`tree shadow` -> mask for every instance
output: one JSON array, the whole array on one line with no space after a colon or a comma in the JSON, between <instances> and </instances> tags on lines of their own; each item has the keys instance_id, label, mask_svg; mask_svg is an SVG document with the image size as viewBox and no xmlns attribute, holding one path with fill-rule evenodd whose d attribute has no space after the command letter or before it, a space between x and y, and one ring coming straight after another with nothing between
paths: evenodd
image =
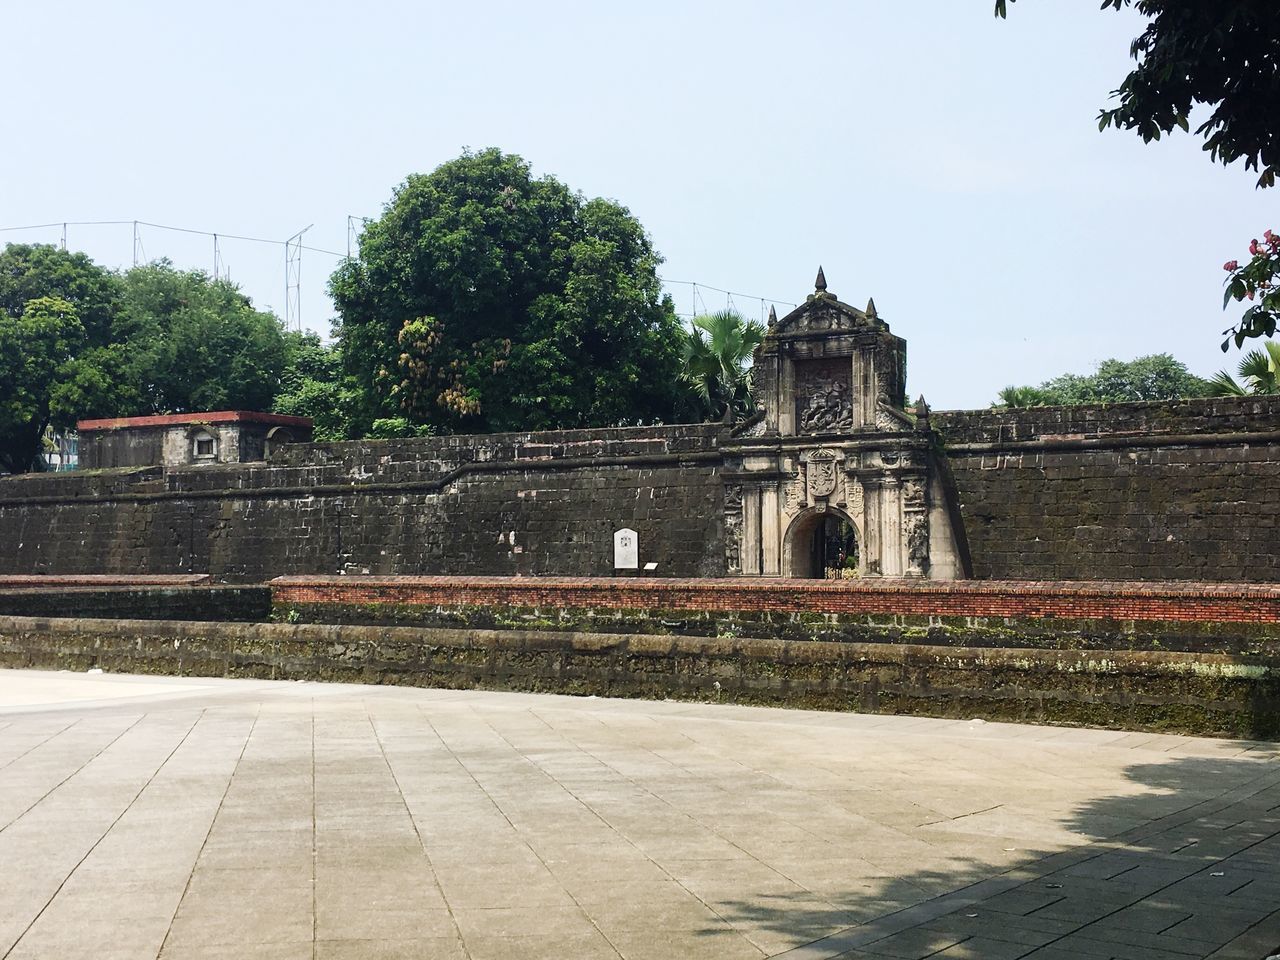
<instances>
[{"instance_id":1,"label":"tree shadow","mask_svg":"<svg viewBox=\"0 0 1280 960\"><path fill-rule=\"evenodd\" d=\"M1069 957L1174 958L1206 957L1231 942L1231 956L1266 958L1280 946L1280 745L1257 744L1245 754L1228 757L1184 757L1132 764L1123 773L1134 789L1088 800L1056 819L1053 825L1080 838L1080 843L1051 841L1018 848L1014 860L999 833L975 833L990 840L992 855L973 854L879 878L859 877L818 890L761 891L760 896L711 902L712 908L771 955L800 958L843 957L1036 958L1064 960Z\"/></svg>"}]
</instances>

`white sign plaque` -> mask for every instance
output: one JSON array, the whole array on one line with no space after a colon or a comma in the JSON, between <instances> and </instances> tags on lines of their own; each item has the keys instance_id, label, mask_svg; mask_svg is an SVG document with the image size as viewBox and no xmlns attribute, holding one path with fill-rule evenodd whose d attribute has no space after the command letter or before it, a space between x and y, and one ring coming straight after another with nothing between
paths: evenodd
<instances>
[{"instance_id":1,"label":"white sign plaque","mask_svg":"<svg viewBox=\"0 0 1280 960\"><path fill-rule=\"evenodd\" d=\"M633 529L624 528L614 532L614 569L638 569L638 534Z\"/></svg>"}]
</instances>

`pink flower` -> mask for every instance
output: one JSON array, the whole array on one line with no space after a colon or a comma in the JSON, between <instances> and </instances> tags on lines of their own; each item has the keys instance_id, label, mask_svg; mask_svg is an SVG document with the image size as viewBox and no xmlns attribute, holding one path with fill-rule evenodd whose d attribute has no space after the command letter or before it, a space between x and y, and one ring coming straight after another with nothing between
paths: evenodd
<instances>
[{"instance_id":1,"label":"pink flower","mask_svg":"<svg viewBox=\"0 0 1280 960\"><path fill-rule=\"evenodd\" d=\"M1228 272L1233 272L1238 269L1239 265L1237 260L1233 260L1224 264L1223 269Z\"/></svg>"},{"instance_id":2,"label":"pink flower","mask_svg":"<svg viewBox=\"0 0 1280 960\"><path fill-rule=\"evenodd\" d=\"M1260 250L1259 245L1257 239L1253 239L1250 244L1249 249L1250 254L1255 256L1259 254Z\"/></svg>"},{"instance_id":3,"label":"pink flower","mask_svg":"<svg viewBox=\"0 0 1280 960\"><path fill-rule=\"evenodd\" d=\"M1269 229L1264 232L1264 238L1269 244L1273 239L1274 234L1272 230Z\"/></svg>"}]
</instances>

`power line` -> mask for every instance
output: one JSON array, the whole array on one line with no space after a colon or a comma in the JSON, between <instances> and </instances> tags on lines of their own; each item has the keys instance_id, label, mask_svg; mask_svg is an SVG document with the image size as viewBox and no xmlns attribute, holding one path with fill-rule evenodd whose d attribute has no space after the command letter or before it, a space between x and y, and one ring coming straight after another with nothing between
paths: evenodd
<instances>
[{"instance_id":1,"label":"power line","mask_svg":"<svg viewBox=\"0 0 1280 960\"><path fill-rule=\"evenodd\" d=\"M695 281L671 280L660 277L658 278L665 284L683 285L693 287L695 308L698 301L702 302L704 311L707 305L701 296L700 290L708 290L723 294L730 298L735 297L769 303L788 305L792 307L798 306L795 302L782 299L763 297L738 291L731 291ZM733 304L731 299L727 302L732 308Z\"/></svg>"},{"instance_id":2,"label":"power line","mask_svg":"<svg viewBox=\"0 0 1280 960\"><path fill-rule=\"evenodd\" d=\"M283 240L176 226L141 220L101 220L63 221L17 226L0 227L0 233L61 228L60 246L67 249L67 228L85 226L131 226L133 230L133 266L146 262L140 227L212 238L214 243L214 276L218 278L220 265L225 271L226 264L221 258L219 240L232 240L284 247L286 279L286 323L301 326L300 295L301 250L341 259L352 259L352 250L358 237L357 220L363 226L370 222L369 218L347 216L348 252L343 253L302 243L302 236L310 227ZM736 309L733 297L760 302L763 314L765 302L796 307L796 302L733 291L694 281L659 278L664 285L679 285L691 287L694 314L708 310L702 291L710 291L725 295L727 308Z\"/></svg>"},{"instance_id":3,"label":"power line","mask_svg":"<svg viewBox=\"0 0 1280 960\"><path fill-rule=\"evenodd\" d=\"M49 223L6 227L0 227L0 232L15 232L54 228L63 228L65 242L65 228L76 226L119 226L132 225L136 228L140 226L174 232L208 237L276 245L282 247L293 242L294 237L284 240L233 234L220 231L212 231L161 224L142 220L97 220L93 221L61 221ZM322 248L303 245L303 249L345 259L346 254Z\"/></svg>"}]
</instances>

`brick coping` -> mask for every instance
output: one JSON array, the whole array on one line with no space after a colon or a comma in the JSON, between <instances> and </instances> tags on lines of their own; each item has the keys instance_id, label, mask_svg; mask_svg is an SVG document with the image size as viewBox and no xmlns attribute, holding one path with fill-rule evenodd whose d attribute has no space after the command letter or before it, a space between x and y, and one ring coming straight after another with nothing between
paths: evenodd
<instances>
[{"instance_id":1,"label":"brick coping","mask_svg":"<svg viewBox=\"0 0 1280 960\"><path fill-rule=\"evenodd\" d=\"M125 575L103 574L51 575L34 575L0 574L0 589L11 587L31 588L52 587L80 587L113 586L126 587L149 586L181 586L209 584L212 579L209 574L141 574Z\"/></svg>"},{"instance_id":2,"label":"brick coping","mask_svg":"<svg viewBox=\"0 0 1280 960\"><path fill-rule=\"evenodd\" d=\"M1280 600L1280 584L1252 584L1187 581L1078 581L966 580L940 581L880 578L842 581L778 578L681 578L529 576L525 577L432 575L286 575L269 580L271 587L330 587L412 589L502 589L532 592L566 590L601 592L708 593L783 593L822 596L903 594L968 596L1009 595L1071 597L1158 597Z\"/></svg>"},{"instance_id":3,"label":"brick coping","mask_svg":"<svg viewBox=\"0 0 1280 960\"><path fill-rule=\"evenodd\" d=\"M85 432L120 429L236 422L247 422L300 427L310 429L313 425L311 418L251 411L213 411L209 412L82 420L77 423L77 432Z\"/></svg>"}]
</instances>

